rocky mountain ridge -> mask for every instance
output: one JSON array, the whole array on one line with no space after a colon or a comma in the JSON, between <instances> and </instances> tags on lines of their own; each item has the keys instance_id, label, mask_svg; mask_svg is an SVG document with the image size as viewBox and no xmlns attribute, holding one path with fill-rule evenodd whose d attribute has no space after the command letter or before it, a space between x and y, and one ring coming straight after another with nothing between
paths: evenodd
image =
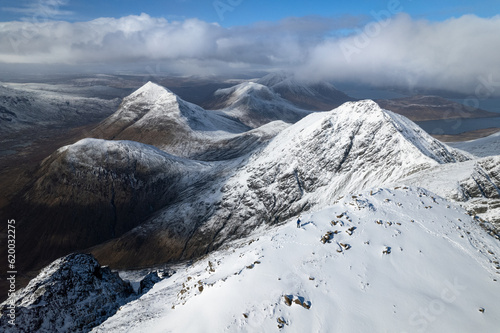
<instances>
[{"instance_id":1,"label":"rocky mountain ridge","mask_svg":"<svg viewBox=\"0 0 500 333\"><path fill-rule=\"evenodd\" d=\"M204 254L220 246L226 242L246 235L258 226L279 223L306 210L323 207L336 197L354 190L379 186L443 163L454 163L468 160L471 156L448 147L434 139L408 120L391 112L383 110L373 101L349 102L331 112L313 114L282 131L266 146L256 152L234 172L209 184L186 202L175 204L165 208L146 223L111 242L95 248L93 252L99 260L120 267L142 264L127 253L139 238L142 245L134 249L140 253L156 253L146 259L150 265L160 260L187 259ZM163 244L162 249L153 251L151 244Z\"/></svg>"}]
</instances>

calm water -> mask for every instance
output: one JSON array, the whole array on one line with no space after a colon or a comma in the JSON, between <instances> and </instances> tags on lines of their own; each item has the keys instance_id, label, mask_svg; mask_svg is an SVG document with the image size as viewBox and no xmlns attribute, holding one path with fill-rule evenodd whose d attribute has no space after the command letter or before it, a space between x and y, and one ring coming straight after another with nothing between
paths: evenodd
<instances>
[{"instance_id":1,"label":"calm water","mask_svg":"<svg viewBox=\"0 0 500 333\"><path fill-rule=\"evenodd\" d=\"M417 122L417 124L430 134L459 134L465 132L494 127L500 127L500 117L493 118L462 119L435 120L431 121ZM500 98L493 98L491 99L483 99L477 101L480 109L496 113L500 113ZM464 104L464 99L452 99L456 102Z\"/></svg>"},{"instance_id":2,"label":"calm water","mask_svg":"<svg viewBox=\"0 0 500 333\"><path fill-rule=\"evenodd\" d=\"M431 134L459 134L465 132L482 129L494 127L500 127L500 117L493 118L487 118L465 119L457 119L437 120L418 122L416 122L419 126L427 132Z\"/></svg>"}]
</instances>

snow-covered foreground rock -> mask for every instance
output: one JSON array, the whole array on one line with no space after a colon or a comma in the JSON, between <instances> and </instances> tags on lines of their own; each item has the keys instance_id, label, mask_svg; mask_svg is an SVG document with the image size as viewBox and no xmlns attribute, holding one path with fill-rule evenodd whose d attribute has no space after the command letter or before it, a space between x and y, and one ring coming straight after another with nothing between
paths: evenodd
<instances>
[{"instance_id":1,"label":"snow-covered foreground rock","mask_svg":"<svg viewBox=\"0 0 500 333\"><path fill-rule=\"evenodd\" d=\"M500 309L497 305L500 291L500 243L481 228L476 219L468 215L462 208L423 189L402 187L393 189L377 188L341 198L328 208L303 215L301 229L296 228L295 218L280 227L259 229L252 235L213 253L185 268L179 268L174 276L156 284L148 293L124 306L113 316L92 332L273 332L282 330L286 332L495 332L500 324Z\"/></svg>"}]
</instances>

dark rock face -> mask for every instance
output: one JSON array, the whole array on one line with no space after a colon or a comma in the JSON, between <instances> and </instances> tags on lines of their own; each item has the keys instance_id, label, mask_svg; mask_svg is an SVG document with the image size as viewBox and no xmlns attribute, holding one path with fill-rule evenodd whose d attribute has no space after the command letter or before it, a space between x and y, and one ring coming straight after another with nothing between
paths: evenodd
<instances>
[{"instance_id":1,"label":"dark rock face","mask_svg":"<svg viewBox=\"0 0 500 333\"><path fill-rule=\"evenodd\" d=\"M12 295L9 299L0 305L0 331L8 332L87 332L115 313L121 305L125 304L134 293L129 283L124 282L116 273L112 273L109 268L100 266L96 259L88 254L71 254L57 260L42 270L40 274L30 282L28 286ZM14 327L8 323L9 318L6 314L11 303L15 305L16 317Z\"/></svg>"},{"instance_id":2,"label":"dark rock face","mask_svg":"<svg viewBox=\"0 0 500 333\"><path fill-rule=\"evenodd\" d=\"M155 284L163 280L163 279L171 277L176 272L173 270L166 269L164 270L156 270L149 273L140 281L138 293L141 294L147 293Z\"/></svg>"},{"instance_id":3,"label":"dark rock face","mask_svg":"<svg viewBox=\"0 0 500 333\"><path fill-rule=\"evenodd\" d=\"M202 178L206 168L203 163L186 161L167 154L153 147L131 142L109 141L86 139L73 145L62 148L45 160L35 177L36 180L17 202L20 219L18 227L27 241L19 245L18 252L26 269L39 269L49 262L60 256L98 244L120 235L135 227L160 208L179 199L181 193L191 182L195 182Z\"/></svg>"}]
</instances>

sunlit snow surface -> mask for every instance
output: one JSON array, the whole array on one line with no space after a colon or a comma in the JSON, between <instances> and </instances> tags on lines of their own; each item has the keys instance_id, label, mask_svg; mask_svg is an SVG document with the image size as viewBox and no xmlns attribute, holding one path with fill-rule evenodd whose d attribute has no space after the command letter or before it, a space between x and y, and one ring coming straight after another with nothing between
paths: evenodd
<instances>
[{"instance_id":1,"label":"sunlit snow surface","mask_svg":"<svg viewBox=\"0 0 500 333\"><path fill-rule=\"evenodd\" d=\"M499 263L500 243L481 228L476 220L458 206L422 189L401 187L392 189L374 189L341 198L326 209L301 216L302 226L298 230L294 219L275 229L259 229L251 236L203 258L186 268L181 268L170 278L158 283L144 296L124 306L93 332L270 332L282 330L288 332L495 332L500 326L500 308L498 304L500 269ZM329 242L320 242L328 231L335 232ZM285 294L292 302L290 306L286 304Z\"/></svg>"},{"instance_id":2,"label":"sunlit snow surface","mask_svg":"<svg viewBox=\"0 0 500 333\"><path fill-rule=\"evenodd\" d=\"M475 156L482 157L500 155L500 132L491 135L483 138L482 138L465 142L461 142L449 143L447 144L453 147L464 150L475 155Z\"/></svg>"}]
</instances>

